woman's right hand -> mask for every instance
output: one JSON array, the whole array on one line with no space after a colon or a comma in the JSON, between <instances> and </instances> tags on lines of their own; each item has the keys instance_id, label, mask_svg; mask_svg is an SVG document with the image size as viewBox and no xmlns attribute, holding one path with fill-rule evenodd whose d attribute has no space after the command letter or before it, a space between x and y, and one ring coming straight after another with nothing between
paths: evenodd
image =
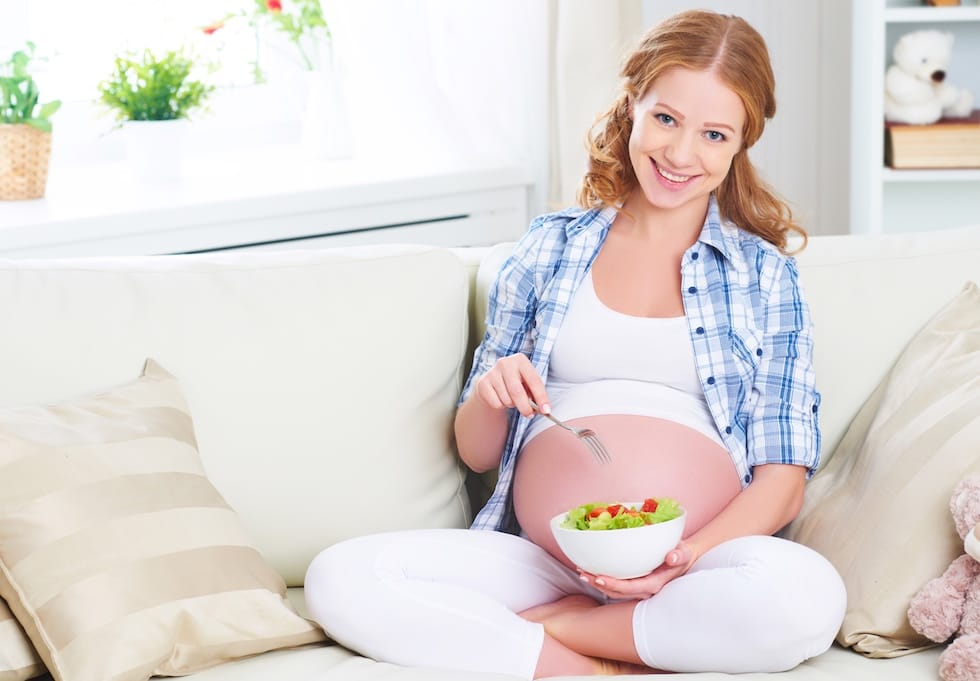
<instances>
[{"instance_id":1,"label":"woman's right hand","mask_svg":"<svg viewBox=\"0 0 980 681\"><path fill-rule=\"evenodd\" d=\"M538 404L541 413L550 413L550 405L543 381L525 354L517 353L499 359L489 371L479 378L475 387L475 395L488 406L494 409L516 408L521 414L527 417L533 416L535 411L531 405L531 399Z\"/></svg>"}]
</instances>

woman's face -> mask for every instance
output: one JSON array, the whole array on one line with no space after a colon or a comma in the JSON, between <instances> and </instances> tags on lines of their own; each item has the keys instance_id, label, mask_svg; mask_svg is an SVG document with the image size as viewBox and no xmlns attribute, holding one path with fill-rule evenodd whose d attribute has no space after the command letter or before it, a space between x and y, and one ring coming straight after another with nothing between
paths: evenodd
<instances>
[{"instance_id":1,"label":"woman's face","mask_svg":"<svg viewBox=\"0 0 980 681\"><path fill-rule=\"evenodd\" d=\"M723 181L730 168L733 157L742 147L742 132L746 117L745 109L738 95L717 79L713 72L672 68L656 79L646 94L633 104L633 125L629 143L630 159L641 190L647 202L656 207L664 209L676 208L698 200L707 203L709 194Z\"/></svg>"}]
</instances>

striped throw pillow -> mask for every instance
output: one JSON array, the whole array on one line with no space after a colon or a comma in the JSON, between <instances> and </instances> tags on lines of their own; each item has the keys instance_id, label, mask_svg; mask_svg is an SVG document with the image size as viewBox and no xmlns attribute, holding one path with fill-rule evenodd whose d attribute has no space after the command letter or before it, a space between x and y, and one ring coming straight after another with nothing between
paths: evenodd
<instances>
[{"instance_id":1,"label":"striped throw pillow","mask_svg":"<svg viewBox=\"0 0 980 681\"><path fill-rule=\"evenodd\" d=\"M44 673L45 669L34 649L18 622L9 609L4 601L0 600L0 681L22 681L36 677Z\"/></svg>"},{"instance_id":2,"label":"striped throw pillow","mask_svg":"<svg viewBox=\"0 0 980 681\"><path fill-rule=\"evenodd\" d=\"M236 515L205 475L198 453L191 416L176 379L149 359L140 379L95 395L58 404L0 408L0 590L56 681L144 680L153 675L182 675L234 658L323 640L323 632L296 613L286 601L284 581L252 545Z\"/></svg>"}]
</instances>

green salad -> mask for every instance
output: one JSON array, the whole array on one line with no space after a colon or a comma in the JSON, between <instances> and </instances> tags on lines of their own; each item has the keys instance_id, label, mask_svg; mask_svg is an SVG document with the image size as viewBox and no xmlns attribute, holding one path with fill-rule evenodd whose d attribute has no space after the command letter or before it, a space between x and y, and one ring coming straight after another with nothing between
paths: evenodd
<instances>
[{"instance_id":1,"label":"green salad","mask_svg":"<svg viewBox=\"0 0 980 681\"><path fill-rule=\"evenodd\" d=\"M682 510L676 500L669 498L647 498L640 508L618 504L590 503L571 509L561 524L562 528L585 530L608 530L629 528L665 522L681 515Z\"/></svg>"}]
</instances>

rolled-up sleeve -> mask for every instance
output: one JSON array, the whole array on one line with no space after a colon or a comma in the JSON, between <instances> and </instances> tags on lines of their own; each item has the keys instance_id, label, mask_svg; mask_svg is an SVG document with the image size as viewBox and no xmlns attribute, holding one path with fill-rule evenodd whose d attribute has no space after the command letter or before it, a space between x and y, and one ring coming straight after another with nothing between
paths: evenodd
<instances>
[{"instance_id":1,"label":"rolled-up sleeve","mask_svg":"<svg viewBox=\"0 0 980 681\"><path fill-rule=\"evenodd\" d=\"M807 467L810 477L819 465L820 435L818 420L820 396L816 389L813 361L812 320L800 286L796 264L792 258L777 258L769 272L762 272L761 291L768 291L765 306L765 325L758 367L753 388L755 403L752 409L747 430L747 458L750 466L772 463L794 464Z\"/></svg>"}]
</instances>

